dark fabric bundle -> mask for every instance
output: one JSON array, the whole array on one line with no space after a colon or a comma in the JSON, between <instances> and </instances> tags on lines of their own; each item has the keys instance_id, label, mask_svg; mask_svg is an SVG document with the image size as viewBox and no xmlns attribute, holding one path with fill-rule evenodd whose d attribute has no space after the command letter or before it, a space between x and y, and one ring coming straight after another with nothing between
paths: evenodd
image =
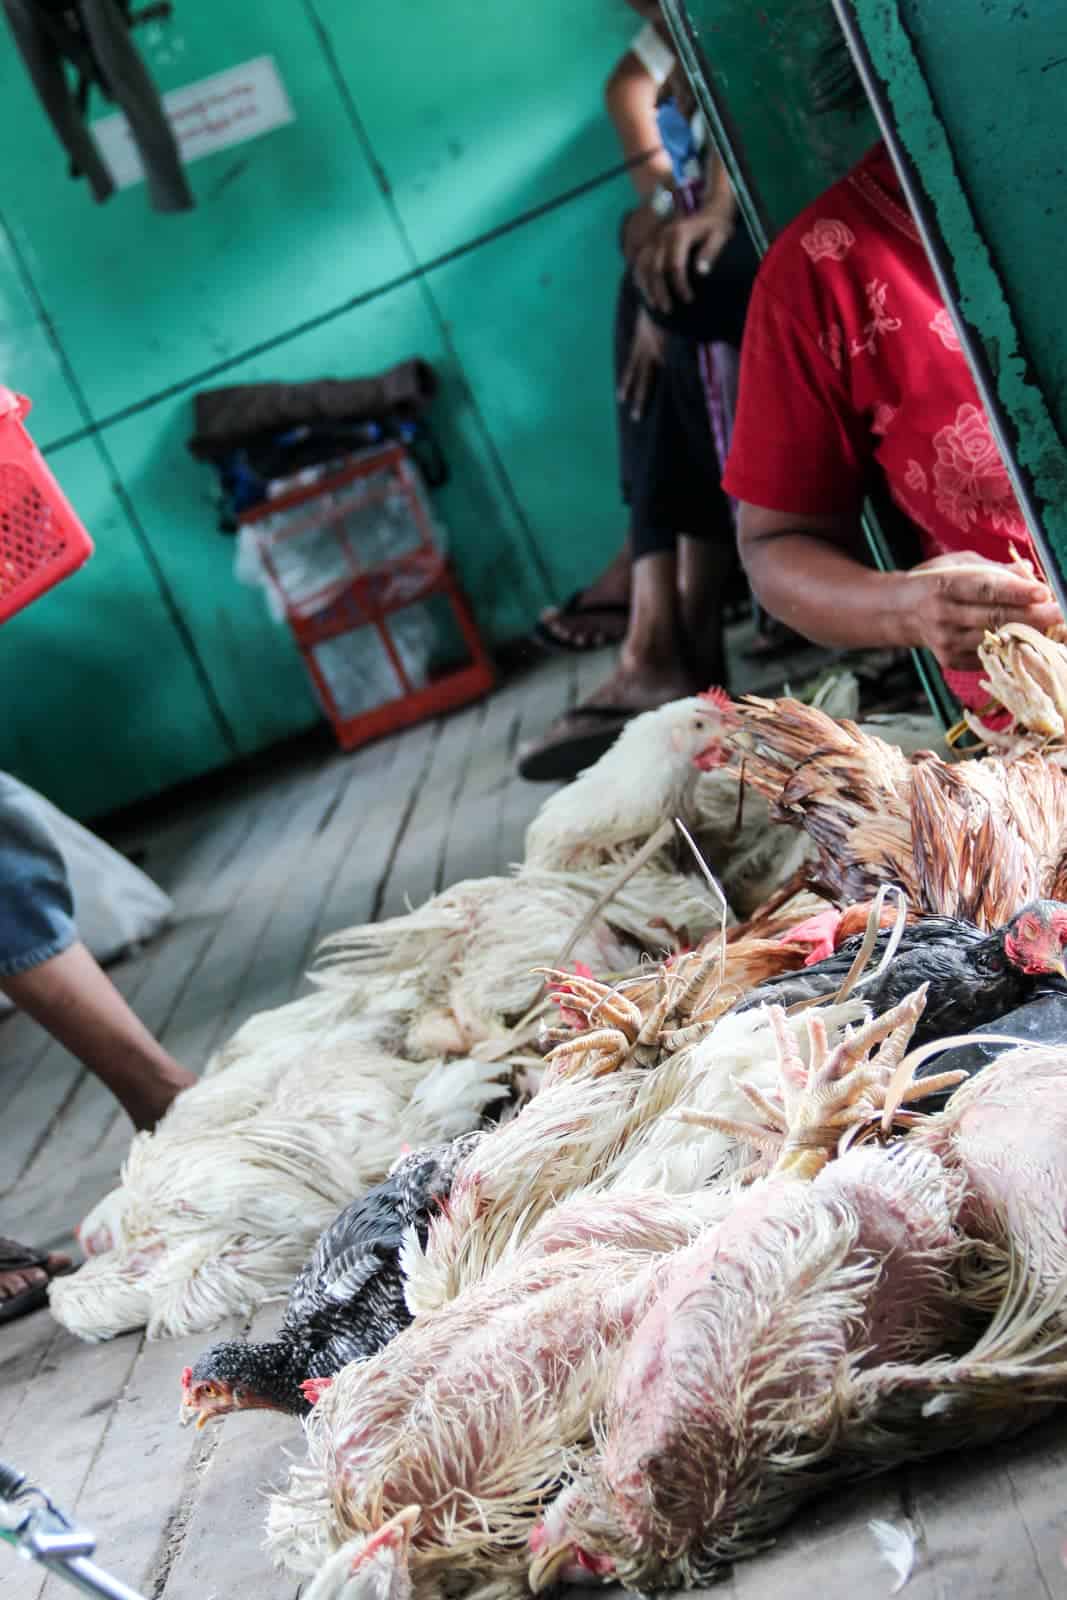
<instances>
[{"instance_id":1,"label":"dark fabric bundle","mask_svg":"<svg viewBox=\"0 0 1067 1600\"><path fill-rule=\"evenodd\" d=\"M438 380L430 364L417 358L399 364L376 376L346 380L323 379L297 384L270 383L242 385L202 392L195 396L195 434L189 442L190 452L200 460L215 461L267 437L272 437L294 428L323 423L373 421L383 425L419 419L433 398Z\"/></svg>"}]
</instances>

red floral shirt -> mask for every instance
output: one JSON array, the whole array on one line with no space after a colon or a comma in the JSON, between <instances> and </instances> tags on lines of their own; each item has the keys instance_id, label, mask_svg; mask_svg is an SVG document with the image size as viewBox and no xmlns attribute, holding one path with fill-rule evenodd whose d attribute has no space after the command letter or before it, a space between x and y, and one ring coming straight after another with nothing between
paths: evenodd
<instances>
[{"instance_id":1,"label":"red floral shirt","mask_svg":"<svg viewBox=\"0 0 1067 1600\"><path fill-rule=\"evenodd\" d=\"M926 557L967 550L1006 563L1013 543L1020 555L1033 559L1029 537L953 325L885 146L879 143L846 178L830 189L783 232L761 266L746 322L737 417L723 486L739 501L796 515L857 515L873 463L878 463L894 501L918 527ZM976 672L944 674L963 704L979 710L988 700Z\"/></svg>"}]
</instances>

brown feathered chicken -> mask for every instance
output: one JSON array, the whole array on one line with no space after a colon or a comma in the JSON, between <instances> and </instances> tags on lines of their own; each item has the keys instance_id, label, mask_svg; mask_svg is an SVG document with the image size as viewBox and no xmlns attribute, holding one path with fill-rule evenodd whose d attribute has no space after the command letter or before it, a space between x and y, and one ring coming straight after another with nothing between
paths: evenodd
<instances>
[{"instance_id":1,"label":"brown feathered chicken","mask_svg":"<svg viewBox=\"0 0 1067 1600\"><path fill-rule=\"evenodd\" d=\"M773 817L802 828L817 845L817 859L810 872L809 885L837 903L867 900L881 883L898 883L916 911L970 920L985 931L1005 924L1026 902L1067 893L1067 775L1034 753L1010 763L991 758L948 764L929 752L910 757L847 721L840 722L794 700L747 697L723 714L738 776L771 802Z\"/></svg>"}]
</instances>

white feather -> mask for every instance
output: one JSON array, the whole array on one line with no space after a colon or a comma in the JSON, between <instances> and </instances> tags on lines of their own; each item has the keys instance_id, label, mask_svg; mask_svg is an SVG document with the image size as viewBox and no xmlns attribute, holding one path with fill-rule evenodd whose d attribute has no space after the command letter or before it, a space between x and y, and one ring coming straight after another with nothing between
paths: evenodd
<instances>
[{"instance_id":1,"label":"white feather","mask_svg":"<svg viewBox=\"0 0 1067 1600\"><path fill-rule=\"evenodd\" d=\"M898 1527L887 1521L875 1519L868 1523L869 1530L875 1540L879 1554L895 1573L897 1580L890 1593L894 1595L899 1593L908 1582L912 1574L917 1554L917 1543L914 1531L910 1523Z\"/></svg>"}]
</instances>

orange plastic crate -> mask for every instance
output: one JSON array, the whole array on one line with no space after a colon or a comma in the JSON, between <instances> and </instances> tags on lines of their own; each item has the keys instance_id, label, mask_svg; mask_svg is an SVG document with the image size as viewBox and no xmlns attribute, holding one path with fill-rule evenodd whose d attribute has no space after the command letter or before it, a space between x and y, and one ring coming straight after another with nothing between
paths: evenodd
<instances>
[{"instance_id":1,"label":"orange plastic crate","mask_svg":"<svg viewBox=\"0 0 1067 1600\"><path fill-rule=\"evenodd\" d=\"M28 399L0 386L0 623L10 617L82 566L93 553L94 545L22 423L32 404Z\"/></svg>"}]
</instances>

